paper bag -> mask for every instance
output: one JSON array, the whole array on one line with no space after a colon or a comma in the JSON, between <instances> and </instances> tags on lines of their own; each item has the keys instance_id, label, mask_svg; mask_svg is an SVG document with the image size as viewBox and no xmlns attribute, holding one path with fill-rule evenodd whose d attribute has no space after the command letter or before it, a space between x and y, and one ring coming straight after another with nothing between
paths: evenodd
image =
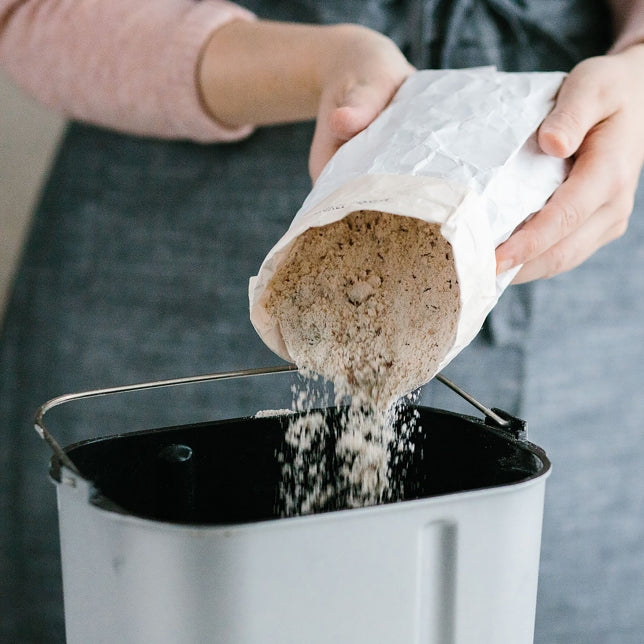
<instances>
[{"instance_id":1,"label":"paper bag","mask_svg":"<svg viewBox=\"0 0 644 644\"><path fill-rule=\"evenodd\" d=\"M564 73L504 73L488 67L460 70L418 71L408 78L387 108L370 126L340 148L328 163L283 237L276 243L249 284L250 318L263 341L283 359L292 360L276 322L264 307L273 274L286 258L295 239L307 229L336 222L353 212L366 209L417 218L440 225L440 232L451 245L460 287L460 308L454 341L435 371L442 369L476 336L486 317L519 268L496 277L495 250L521 222L540 209L566 175L567 163L540 152L536 140L536 130L552 107Z\"/></svg>"}]
</instances>

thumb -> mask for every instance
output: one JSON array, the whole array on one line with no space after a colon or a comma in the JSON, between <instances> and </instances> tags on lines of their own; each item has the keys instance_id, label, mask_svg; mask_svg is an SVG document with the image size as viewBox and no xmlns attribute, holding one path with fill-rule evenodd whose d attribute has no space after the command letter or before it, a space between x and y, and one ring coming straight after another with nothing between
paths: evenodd
<instances>
[{"instance_id":1,"label":"thumb","mask_svg":"<svg viewBox=\"0 0 644 644\"><path fill-rule=\"evenodd\" d=\"M538 132L538 142L542 150L547 154L560 158L568 158L577 152L590 129L611 114L607 101L600 100L600 89L597 82L597 77L585 72L586 68L582 64L575 68L564 81L561 87L554 106L552 110L542 123Z\"/></svg>"}]
</instances>

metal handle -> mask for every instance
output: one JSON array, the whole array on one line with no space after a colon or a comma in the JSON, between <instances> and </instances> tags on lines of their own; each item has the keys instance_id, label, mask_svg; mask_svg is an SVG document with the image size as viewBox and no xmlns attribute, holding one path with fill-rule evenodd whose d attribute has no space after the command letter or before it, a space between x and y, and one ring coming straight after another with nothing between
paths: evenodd
<instances>
[{"instance_id":1,"label":"metal handle","mask_svg":"<svg viewBox=\"0 0 644 644\"><path fill-rule=\"evenodd\" d=\"M156 381L87 391L62 395L49 400L39 407L35 415L35 428L40 437L47 443L56 457L62 465L78 475L82 476L64 450L44 425L43 418L48 411L62 404L73 401L108 395L203 382L232 379L277 373L298 371L297 367L291 363L286 365L242 370ZM437 374L435 378L467 401L502 428L508 428L512 422L503 418L493 410L486 407L475 399L469 394L441 374Z\"/></svg>"},{"instance_id":2,"label":"metal handle","mask_svg":"<svg viewBox=\"0 0 644 644\"><path fill-rule=\"evenodd\" d=\"M171 379L100 389L62 395L45 402L37 411L35 415L35 429L40 436L50 447L62 465L79 475L79 471L60 445L47 429L44 424L43 419L45 414L52 409L64 403L101 396L188 384L253 376L292 371L297 371L297 366L290 364L282 366L259 368Z\"/></svg>"},{"instance_id":3,"label":"metal handle","mask_svg":"<svg viewBox=\"0 0 644 644\"><path fill-rule=\"evenodd\" d=\"M488 417L493 420L498 427L503 428L510 428L512 421L503 418L493 410L486 407L454 383L439 373L434 377L439 381L448 387Z\"/></svg>"}]
</instances>

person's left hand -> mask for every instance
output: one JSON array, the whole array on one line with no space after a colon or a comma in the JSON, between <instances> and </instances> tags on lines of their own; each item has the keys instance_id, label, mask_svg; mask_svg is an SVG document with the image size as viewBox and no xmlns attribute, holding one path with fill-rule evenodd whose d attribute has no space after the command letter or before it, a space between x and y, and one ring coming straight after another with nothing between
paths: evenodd
<instances>
[{"instance_id":1,"label":"person's left hand","mask_svg":"<svg viewBox=\"0 0 644 644\"><path fill-rule=\"evenodd\" d=\"M540 211L514 232L511 237L496 249L497 273L523 264L513 283L551 277L579 265L602 246L622 235L626 231L644 158L644 44L637 44L617 54L587 59L576 66L563 83L553 109L539 128L538 143L545 153L562 158L571 157L573 161L569 175Z\"/></svg>"}]
</instances>

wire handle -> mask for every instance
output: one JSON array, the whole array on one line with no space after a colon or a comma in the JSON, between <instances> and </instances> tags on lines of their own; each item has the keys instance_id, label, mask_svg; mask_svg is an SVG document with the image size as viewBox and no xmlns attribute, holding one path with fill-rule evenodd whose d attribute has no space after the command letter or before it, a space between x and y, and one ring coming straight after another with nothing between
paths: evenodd
<instances>
[{"instance_id":1,"label":"wire handle","mask_svg":"<svg viewBox=\"0 0 644 644\"><path fill-rule=\"evenodd\" d=\"M35 415L35 428L40 437L48 444L54 455L62 465L77 475L82 477L76 466L50 432L46 428L43 420L46 413L57 406L74 401L107 395L123 393L211 381L232 379L277 373L298 371L298 367L292 364L278 366L249 369L156 381L80 392L62 395L49 400L39 407ZM440 374L436 374L435 378L467 401L502 428L508 428L512 422L503 418L493 410L486 407L454 383Z\"/></svg>"},{"instance_id":2,"label":"wire handle","mask_svg":"<svg viewBox=\"0 0 644 644\"><path fill-rule=\"evenodd\" d=\"M501 428L508 428L512 425L512 421L503 418L493 410L486 407L481 403L454 383L441 374L439 373L434 377L439 381L448 387L488 417L493 420L496 425Z\"/></svg>"},{"instance_id":3,"label":"wire handle","mask_svg":"<svg viewBox=\"0 0 644 644\"><path fill-rule=\"evenodd\" d=\"M48 444L62 465L66 467L76 474L81 474L64 450L45 426L43 420L45 413L58 406L69 402L103 396L159 388L213 381L292 371L297 371L297 367L291 364L273 367L258 368L179 378L156 381L92 390L62 395L49 400L39 407L35 415L35 428L40 437Z\"/></svg>"}]
</instances>

